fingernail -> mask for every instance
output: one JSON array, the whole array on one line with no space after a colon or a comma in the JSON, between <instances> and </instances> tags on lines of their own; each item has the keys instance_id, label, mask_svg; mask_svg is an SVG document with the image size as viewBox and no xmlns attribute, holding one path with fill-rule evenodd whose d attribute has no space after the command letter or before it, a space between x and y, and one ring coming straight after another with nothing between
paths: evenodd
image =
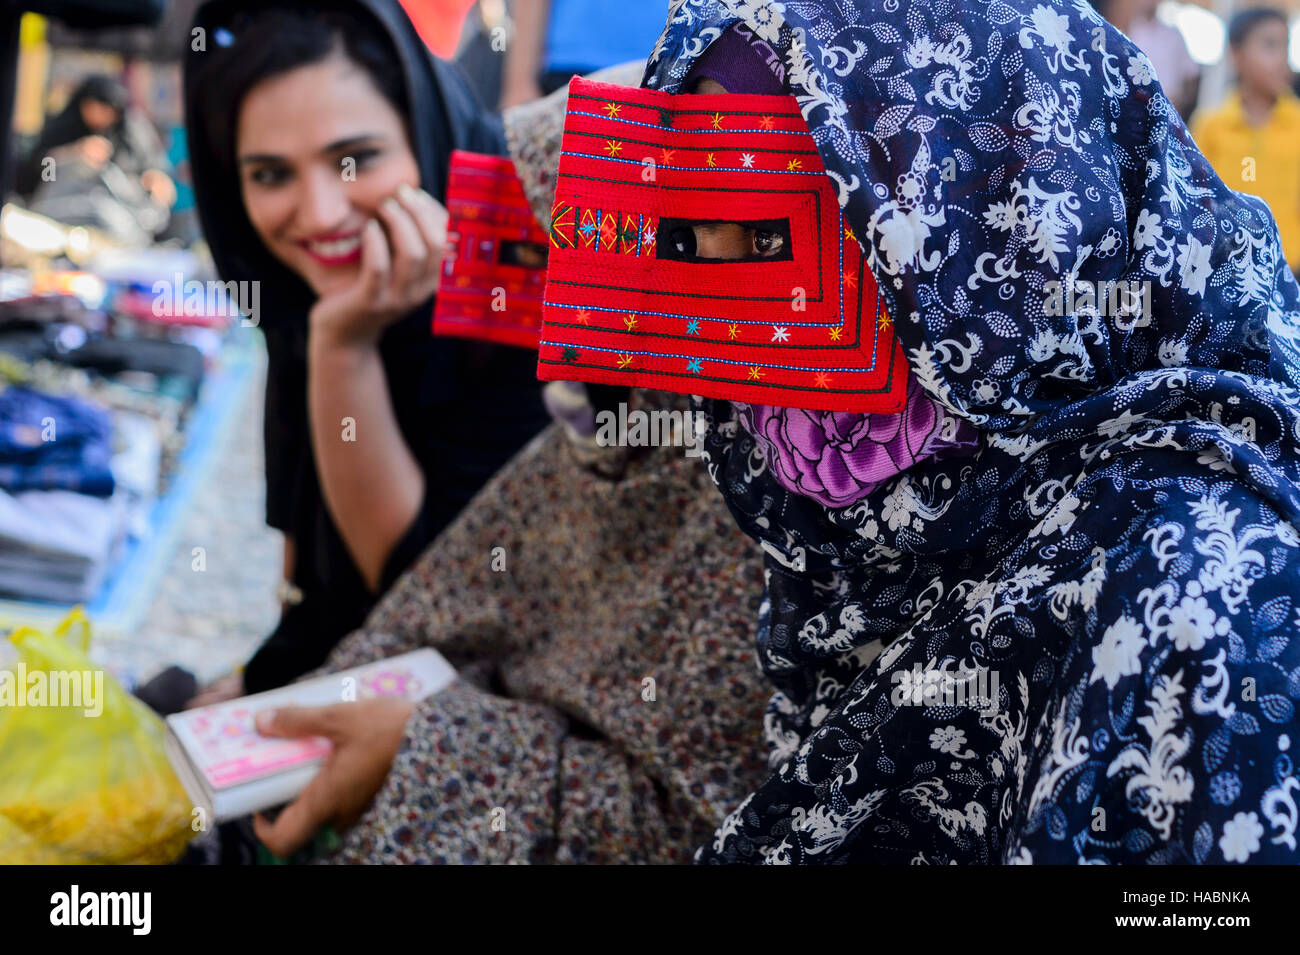
<instances>
[{"instance_id":1,"label":"fingernail","mask_svg":"<svg viewBox=\"0 0 1300 955\"><path fill-rule=\"evenodd\" d=\"M268 710L257 713L255 717L255 725L258 731L265 734L271 730L274 720L275 714L275 710Z\"/></svg>"},{"instance_id":2,"label":"fingernail","mask_svg":"<svg viewBox=\"0 0 1300 955\"><path fill-rule=\"evenodd\" d=\"M384 201L383 206L385 210L391 214L399 211L400 206L397 200L390 197Z\"/></svg>"},{"instance_id":3,"label":"fingernail","mask_svg":"<svg viewBox=\"0 0 1300 955\"><path fill-rule=\"evenodd\" d=\"M398 189L398 193L401 198L409 202L413 202L418 201L419 195L419 191L408 184L403 183Z\"/></svg>"}]
</instances>

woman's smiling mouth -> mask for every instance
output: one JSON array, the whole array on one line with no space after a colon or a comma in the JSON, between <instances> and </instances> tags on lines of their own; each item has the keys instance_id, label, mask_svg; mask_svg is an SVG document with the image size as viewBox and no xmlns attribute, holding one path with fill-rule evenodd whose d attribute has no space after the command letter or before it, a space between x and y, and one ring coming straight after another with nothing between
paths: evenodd
<instances>
[{"instance_id":1,"label":"woman's smiling mouth","mask_svg":"<svg viewBox=\"0 0 1300 955\"><path fill-rule=\"evenodd\" d=\"M352 233L319 237L312 239L301 240L297 243L318 263L328 266L337 266L359 262L361 255L362 231L357 231Z\"/></svg>"}]
</instances>

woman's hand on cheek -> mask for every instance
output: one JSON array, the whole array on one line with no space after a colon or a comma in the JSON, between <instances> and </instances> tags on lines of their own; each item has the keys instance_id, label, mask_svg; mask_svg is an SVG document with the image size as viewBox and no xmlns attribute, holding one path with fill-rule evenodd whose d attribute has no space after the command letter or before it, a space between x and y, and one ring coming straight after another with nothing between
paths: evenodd
<instances>
[{"instance_id":1,"label":"woman's hand on cheek","mask_svg":"<svg viewBox=\"0 0 1300 955\"><path fill-rule=\"evenodd\" d=\"M382 202L377 218L370 221L363 231L360 264L356 279L335 293L321 297L311 311L311 334L336 345L373 345L390 324L429 300L437 291L443 259L446 253L448 214L441 204L426 192L403 185L396 195Z\"/></svg>"},{"instance_id":2,"label":"woman's hand on cheek","mask_svg":"<svg viewBox=\"0 0 1300 955\"><path fill-rule=\"evenodd\" d=\"M380 698L313 708L291 707L258 714L256 727L263 736L283 738L318 736L328 738L334 747L318 773L301 793L272 823L259 813L254 819L254 829L258 839L279 857L287 857L309 842L318 829L330 822L342 831L360 818L386 779L416 705L401 698Z\"/></svg>"}]
</instances>

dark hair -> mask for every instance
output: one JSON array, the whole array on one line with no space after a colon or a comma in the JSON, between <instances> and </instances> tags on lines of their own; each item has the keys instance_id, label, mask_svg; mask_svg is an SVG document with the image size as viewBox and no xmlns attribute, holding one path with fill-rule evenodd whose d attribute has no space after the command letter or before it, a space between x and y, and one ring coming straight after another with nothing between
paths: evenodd
<instances>
[{"instance_id":1,"label":"dark hair","mask_svg":"<svg viewBox=\"0 0 1300 955\"><path fill-rule=\"evenodd\" d=\"M224 145L230 154L220 158L233 170L237 116L245 98L256 85L272 77L325 60L338 50L369 75L376 87L404 119L410 133L409 98L405 80L394 45L380 23L356 4L345 9L326 2L305 3L298 0L263 9L234 10L227 21L205 24L206 52L195 54L201 59L195 82L197 114L189 119L203 124L207 142Z\"/></svg>"},{"instance_id":2,"label":"dark hair","mask_svg":"<svg viewBox=\"0 0 1300 955\"><path fill-rule=\"evenodd\" d=\"M1279 9L1272 7L1257 7L1238 12L1230 19L1227 31L1229 46L1234 49L1240 48L1256 28L1271 20L1276 20L1287 26L1288 22L1284 13Z\"/></svg>"},{"instance_id":3,"label":"dark hair","mask_svg":"<svg viewBox=\"0 0 1300 955\"><path fill-rule=\"evenodd\" d=\"M120 113L124 113L129 103L129 94L125 86L118 80L104 74L92 74L84 79L69 98L69 103L79 105L88 100L102 103L111 107Z\"/></svg>"}]
</instances>

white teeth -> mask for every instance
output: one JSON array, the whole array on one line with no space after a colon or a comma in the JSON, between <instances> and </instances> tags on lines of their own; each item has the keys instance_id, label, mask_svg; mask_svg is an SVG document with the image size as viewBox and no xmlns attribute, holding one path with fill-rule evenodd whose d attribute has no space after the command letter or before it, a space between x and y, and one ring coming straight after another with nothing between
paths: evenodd
<instances>
[{"instance_id":1,"label":"white teeth","mask_svg":"<svg viewBox=\"0 0 1300 955\"><path fill-rule=\"evenodd\" d=\"M349 255L358 249L361 243L360 235L348 238L323 242L311 242L307 244L310 251L323 258L339 258Z\"/></svg>"}]
</instances>

